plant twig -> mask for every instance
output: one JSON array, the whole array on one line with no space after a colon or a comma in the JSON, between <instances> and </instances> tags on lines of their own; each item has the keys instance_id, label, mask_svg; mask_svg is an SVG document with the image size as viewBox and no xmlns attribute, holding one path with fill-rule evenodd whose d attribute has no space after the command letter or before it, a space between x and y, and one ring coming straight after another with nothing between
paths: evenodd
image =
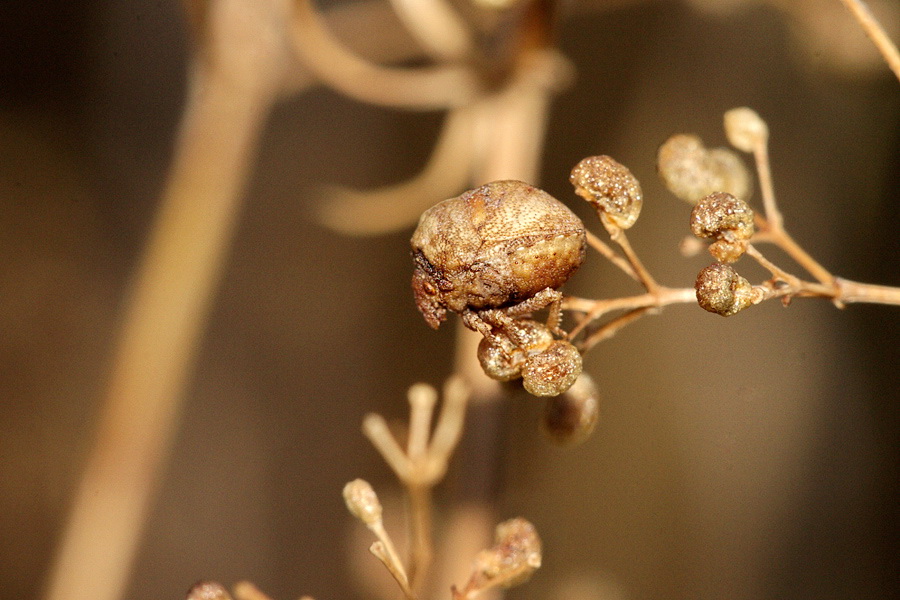
<instances>
[{"instance_id":1,"label":"plant twig","mask_svg":"<svg viewBox=\"0 0 900 600\"><path fill-rule=\"evenodd\" d=\"M269 31L273 19L277 23L285 0L272 0L262 3L214 3L208 7L209 29L202 37L205 43L193 60L188 103L183 120L176 155L155 224L141 260L119 336L95 440L69 516L50 577L48 600L116 600L122 594L162 466L166 461L180 410L181 398L229 243L259 132L270 106L284 85L289 62L282 43Z\"/></svg>"},{"instance_id":2,"label":"plant twig","mask_svg":"<svg viewBox=\"0 0 900 600\"><path fill-rule=\"evenodd\" d=\"M607 313L619 310L631 311L644 308L660 308L671 304L696 302L696 291L692 288L670 288L663 286L658 286L655 292L628 297L596 300L574 297L564 297L562 304L564 310L584 313L577 326L569 333L568 338L573 339L592 322L600 318Z\"/></svg>"},{"instance_id":3,"label":"plant twig","mask_svg":"<svg viewBox=\"0 0 900 600\"><path fill-rule=\"evenodd\" d=\"M293 21L293 46L300 54L309 70L321 81L351 98L383 106L424 110L450 108L471 102L480 89L480 85L472 70L460 66L442 65L413 69L381 67L355 56L332 36L313 7L312 0L296 0Z\"/></svg>"},{"instance_id":4,"label":"plant twig","mask_svg":"<svg viewBox=\"0 0 900 600\"><path fill-rule=\"evenodd\" d=\"M882 55L885 61L896 77L900 80L900 52L897 47L889 38L877 19L863 0L841 0L860 24L867 35Z\"/></svg>"}]
</instances>

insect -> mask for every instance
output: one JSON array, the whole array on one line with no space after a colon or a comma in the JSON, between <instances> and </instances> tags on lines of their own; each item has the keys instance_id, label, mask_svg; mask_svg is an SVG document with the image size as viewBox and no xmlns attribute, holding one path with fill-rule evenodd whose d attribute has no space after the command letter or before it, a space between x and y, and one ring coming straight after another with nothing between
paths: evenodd
<instances>
[{"instance_id":1,"label":"insect","mask_svg":"<svg viewBox=\"0 0 900 600\"><path fill-rule=\"evenodd\" d=\"M550 308L546 326L551 334L562 335L560 324L562 295L558 290L582 264L585 256L585 229L579 218L560 202L545 192L520 181L507 180L492 182L440 203L423 213L411 240L415 268L411 282L417 307L430 327L437 329L445 319L448 311L458 313L466 326L482 334L489 345L501 353L499 360L512 359L516 351L523 351L521 318L543 308ZM571 355L577 353L573 347L566 360L573 362Z\"/></svg>"}]
</instances>

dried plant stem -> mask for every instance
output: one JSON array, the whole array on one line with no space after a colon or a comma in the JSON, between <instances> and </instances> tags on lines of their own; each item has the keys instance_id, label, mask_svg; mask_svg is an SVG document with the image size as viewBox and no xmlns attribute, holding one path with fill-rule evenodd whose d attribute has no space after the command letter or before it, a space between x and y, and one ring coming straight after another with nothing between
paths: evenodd
<instances>
[{"instance_id":1,"label":"dried plant stem","mask_svg":"<svg viewBox=\"0 0 900 600\"><path fill-rule=\"evenodd\" d=\"M620 245L628 261L632 267L640 282L647 290L650 294L655 294L659 287L656 281L645 267L631 246L628 240L624 230L613 226L610 230L611 239Z\"/></svg>"},{"instance_id":2,"label":"dried plant stem","mask_svg":"<svg viewBox=\"0 0 900 600\"><path fill-rule=\"evenodd\" d=\"M395 12L418 42L436 59L457 60L464 58L473 51L474 45L470 31L447 0L390 0Z\"/></svg>"},{"instance_id":3,"label":"dried plant stem","mask_svg":"<svg viewBox=\"0 0 900 600\"><path fill-rule=\"evenodd\" d=\"M409 576L412 589L421 591L429 571L433 557L433 532L432 495L430 486L411 485L407 487L410 506L410 520L411 542Z\"/></svg>"},{"instance_id":4,"label":"dried plant stem","mask_svg":"<svg viewBox=\"0 0 900 600\"><path fill-rule=\"evenodd\" d=\"M749 245L746 253L757 261L773 275L773 280L762 286L756 286L755 289L760 290L760 296L757 302L768 299L780 297L810 297L829 298L839 306L848 303L873 303L891 305L900 305L900 288L854 282L846 279L834 278L831 285L804 281L782 269L767 259L753 245Z\"/></svg>"},{"instance_id":5,"label":"dried plant stem","mask_svg":"<svg viewBox=\"0 0 900 600\"><path fill-rule=\"evenodd\" d=\"M890 39L872 12L863 0L841 0L861 25L866 34L871 40L882 55L885 61L898 79L900 81L900 52L897 47Z\"/></svg>"},{"instance_id":6,"label":"dried plant stem","mask_svg":"<svg viewBox=\"0 0 900 600\"><path fill-rule=\"evenodd\" d=\"M370 525L369 528L375 534L379 541L374 542L370 548L370 552L382 562L397 582L404 594L408 600L416 600L416 595L411 587L410 582L402 562L390 537L380 521Z\"/></svg>"},{"instance_id":7,"label":"dried plant stem","mask_svg":"<svg viewBox=\"0 0 900 600\"><path fill-rule=\"evenodd\" d=\"M158 477L167 457L179 410L180 400L219 275L243 191L252 151L267 106L258 92L238 89L201 68L194 77L174 168L166 188L160 212L141 262L119 337L96 438L71 511L51 577L48 600L115 600L121 597Z\"/></svg>"},{"instance_id":8,"label":"dried plant stem","mask_svg":"<svg viewBox=\"0 0 900 600\"><path fill-rule=\"evenodd\" d=\"M782 214L778 208L774 192L768 149L768 142L766 136L760 136L753 143L753 153L760 183L762 197L766 216L755 215L754 220L761 236L768 241L777 245L781 248L817 280L822 284L833 285L835 277L798 244L788 233L784 227Z\"/></svg>"},{"instance_id":9,"label":"dried plant stem","mask_svg":"<svg viewBox=\"0 0 900 600\"><path fill-rule=\"evenodd\" d=\"M310 71L322 82L350 97L365 102L392 107L429 110L459 106L472 101L481 85L469 69L459 66L444 65L412 69L383 67L367 62L349 51L333 37L312 5L312 0L297 0L294 7L293 30L293 45Z\"/></svg>"},{"instance_id":10,"label":"dried plant stem","mask_svg":"<svg viewBox=\"0 0 900 600\"><path fill-rule=\"evenodd\" d=\"M900 288L880 285L861 283L848 280L841 278L835 278L835 285L839 291L836 299L841 302L846 303L870 303L900 306Z\"/></svg>"},{"instance_id":11,"label":"dried plant stem","mask_svg":"<svg viewBox=\"0 0 900 600\"><path fill-rule=\"evenodd\" d=\"M614 249L607 244L601 239L590 231L586 231L586 235L587 243L599 253L634 280L639 283L641 280L628 261L616 253Z\"/></svg>"},{"instance_id":12,"label":"dried plant stem","mask_svg":"<svg viewBox=\"0 0 900 600\"><path fill-rule=\"evenodd\" d=\"M768 142L767 137L761 136L754 140L753 154L760 184L760 188L765 214L770 227L775 230L783 231L783 217L777 205L775 195L768 149Z\"/></svg>"},{"instance_id":13,"label":"dried plant stem","mask_svg":"<svg viewBox=\"0 0 900 600\"><path fill-rule=\"evenodd\" d=\"M181 397L219 277L259 134L270 107L286 84L290 64L284 38L276 28L285 22L288 0L220 1L206 4L201 23L201 43L191 65L188 102L183 118L174 164L164 192L160 211L140 263L119 336L94 445L89 456L49 580L48 600L117 600L122 594L160 472L167 459L180 408Z\"/></svg>"},{"instance_id":14,"label":"dried plant stem","mask_svg":"<svg viewBox=\"0 0 900 600\"><path fill-rule=\"evenodd\" d=\"M472 110L468 107L461 107L448 112L441 134L424 169L413 179L394 185L371 191L360 191L341 188L332 189L318 209L319 219L330 228L348 235L371 235L397 231L416 221L424 208L453 195L463 188L472 170L470 145L473 134L473 123Z\"/></svg>"},{"instance_id":15,"label":"dried plant stem","mask_svg":"<svg viewBox=\"0 0 900 600\"><path fill-rule=\"evenodd\" d=\"M635 296L609 299L596 300L574 297L566 297L563 301L563 310L584 313L577 326L573 328L568 337L572 339L588 326L592 322L602 317L607 313L620 310L629 311L658 308L677 303L696 303L696 291L692 288L670 288L658 285L655 291ZM631 319L623 322L608 335L612 335L620 327L635 320Z\"/></svg>"},{"instance_id":16,"label":"dried plant stem","mask_svg":"<svg viewBox=\"0 0 900 600\"><path fill-rule=\"evenodd\" d=\"M620 329L642 317L653 309L649 306L632 310L611 320L603 325L584 340L579 346L579 350L583 353L587 352L597 344L614 336Z\"/></svg>"},{"instance_id":17,"label":"dried plant stem","mask_svg":"<svg viewBox=\"0 0 900 600\"><path fill-rule=\"evenodd\" d=\"M786 230L780 227L774 227L763 217L755 215L755 224L759 231L757 235L760 241L765 241L776 245L786 252L790 257L821 283L825 285L834 285L835 277L794 240Z\"/></svg>"}]
</instances>

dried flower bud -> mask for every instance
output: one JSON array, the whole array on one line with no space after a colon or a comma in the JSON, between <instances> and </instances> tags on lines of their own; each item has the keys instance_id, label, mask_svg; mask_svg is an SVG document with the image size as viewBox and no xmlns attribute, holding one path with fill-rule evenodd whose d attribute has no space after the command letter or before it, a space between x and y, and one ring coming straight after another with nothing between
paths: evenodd
<instances>
[{"instance_id":1,"label":"dried flower bud","mask_svg":"<svg viewBox=\"0 0 900 600\"><path fill-rule=\"evenodd\" d=\"M736 148L748 153L752 153L756 147L767 144L769 133L767 123L753 110L745 106L727 111L724 116L724 128L730 143Z\"/></svg>"},{"instance_id":2,"label":"dried flower bud","mask_svg":"<svg viewBox=\"0 0 900 600\"><path fill-rule=\"evenodd\" d=\"M532 352L541 351L550 346L554 340L553 335L545 323L525 318L527 319L516 319L507 329L507 334L516 346L527 352Z\"/></svg>"},{"instance_id":3,"label":"dried flower bud","mask_svg":"<svg viewBox=\"0 0 900 600\"><path fill-rule=\"evenodd\" d=\"M216 582L199 582L192 587L188 592L185 600L232 600L232 597L222 585Z\"/></svg>"},{"instance_id":4,"label":"dried flower bud","mask_svg":"<svg viewBox=\"0 0 900 600\"><path fill-rule=\"evenodd\" d=\"M712 238L716 240L709 248L710 252L717 260L727 263L734 262L743 255L754 232L754 213L747 203L727 193L715 192L700 200L691 212L691 228L694 235L700 238Z\"/></svg>"},{"instance_id":5,"label":"dried flower bud","mask_svg":"<svg viewBox=\"0 0 900 600\"><path fill-rule=\"evenodd\" d=\"M629 169L608 156L602 155L585 158L571 170L570 180L577 193L593 205L604 222L609 222L622 229L629 229L638 219L642 206L642 191L638 181Z\"/></svg>"},{"instance_id":6,"label":"dried flower bud","mask_svg":"<svg viewBox=\"0 0 900 600\"><path fill-rule=\"evenodd\" d=\"M532 395L542 397L557 396L570 388L582 371L582 358L577 349L570 342L559 340L553 342L546 350L528 357L521 371L524 388Z\"/></svg>"},{"instance_id":7,"label":"dried flower bud","mask_svg":"<svg viewBox=\"0 0 900 600\"><path fill-rule=\"evenodd\" d=\"M659 148L657 160L657 169L667 189L679 198L693 204L699 199L715 191L724 191L743 198L749 198L752 190L752 180L749 172L737 154L727 148L718 148L707 150L700 139L695 136L682 134L672 136Z\"/></svg>"},{"instance_id":8,"label":"dried flower bud","mask_svg":"<svg viewBox=\"0 0 900 600\"><path fill-rule=\"evenodd\" d=\"M521 369L526 357L524 352L507 344L484 337L480 342L477 351L477 356L483 370L490 378L499 381L510 381L521 376Z\"/></svg>"},{"instance_id":9,"label":"dried flower bud","mask_svg":"<svg viewBox=\"0 0 900 600\"><path fill-rule=\"evenodd\" d=\"M234 585L234 595L236 600L272 600L271 598L260 590L252 583L248 581L240 581ZM308 596L304 596L299 600L313 600Z\"/></svg>"},{"instance_id":10,"label":"dried flower bud","mask_svg":"<svg viewBox=\"0 0 900 600\"><path fill-rule=\"evenodd\" d=\"M477 355L483 370L491 378L500 381L509 381L520 377L522 367L528 355L545 350L554 342L554 337L547 325L531 319L516 319L504 330L494 329L494 339L483 338L478 346Z\"/></svg>"},{"instance_id":11,"label":"dried flower bud","mask_svg":"<svg viewBox=\"0 0 900 600\"><path fill-rule=\"evenodd\" d=\"M347 507L350 512L361 521L368 526L381 521L382 517L382 507L378 498L375 492L369 483L361 479L356 479L344 485L343 496Z\"/></svg>"},{"instance_id":12,"label":"dried flower bud","mask_svg":"<svg viewBox=\"0 0 900 600\"><path fill-rule=\"evenodd\" d=\"M719 263L715 263L701 270L694 285L699 306L705 310L724 316L730 316L754 304L755 295L752 286L748 280L738 274L731 266Z\"/></svg>"},{"instance_id":13,"label":"dried flower bud","mask_svg":"<svg viewBox=\"0 0 900 600\"><path fill-rule=\"evenodd\" d=\"M489 585L513 586L524 582L541 566L542 554L541 541L533 525L523 518L514 518L501 523L495 529L495 544L491 549L481 552L476 559L476 572L472 577L482 579L480 588L483 589Z\"/></svg>"},{"instance_id":14,"label":"dried flower bud","mask_svg":"<svg viewBox=\"0 0 900 600\"><path fill-rule=\"evenodd\" d=\"M542 423L542 431L549 440L561 446L573 446L579 444L587 439L596 427L599 415L599 392L592 378L586 373L581 373L568 391L556 397L549 398L546 403Z\"/></svg>"}]
</instances>

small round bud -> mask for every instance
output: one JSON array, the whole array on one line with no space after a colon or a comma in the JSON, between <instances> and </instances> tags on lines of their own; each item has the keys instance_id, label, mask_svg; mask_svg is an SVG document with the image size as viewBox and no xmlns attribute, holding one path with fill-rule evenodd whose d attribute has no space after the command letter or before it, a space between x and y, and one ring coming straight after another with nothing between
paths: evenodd
<instances>
[{"instance_id":1,"label":"small round bud","mask_svg":"<svg viewBox=\"0 0 900 600\"><path fill-rule=\"evenodd\" d=\"M717 260L727 263L734 262L743 255L754 232L754 213L747 203L727 193L715 192L701 199L691 212L691 228L694 235L700 238L712 238L716 240L709 248L710 252Z\"/></svg>"},{"instance_id":2,"label":"small round bud","mask_svg":"<svg viewBox=\"0 0 900 600\"><path fill-rule=\"evenodd\" d=\"M532 352L541 351L547 348L554 340L553 335L545 323L538 322L532 319L517 319L507 328L506 332L511 341L518 347L527 352Z\"/></svg>"},{"instance_id":3,"label":"small round bud","mask_svg":"<svg viewBox=\"0 0 900 600\"><path fill-rule=\"evenodd\" d=\"M343 496L348 510L356 517L366 525L372 525L382 520L382 507L376 494L370 484L364 480L360 479L356 479L346 484L343 490Z\"/></svg>"},{"instance_id":4,"label":"small round bud","mask_svg":"<svg viewBox=\"0 0 900 600\"><path fill-rule=\"evenodd\" d=\"M523 387L532 395L542 397L556 396L568 390L582 371L582 358L577 349L570 342L559 340L554 342L545 350L529 357L522 368Z\"/></svg>"},{"instance_id":5,"label":"small round bud","mask_svg":"<svg viewBox=\"0 0 900 600\"><path fill-rule=\"evenodd\" d=\"M522 518L514 518L498 524L495 530L495 545L489 549L480 552L476 558L472 581L475 589L485 589L490 586L511 587L527 581L542 562L542 544L535 528L530 522Z\"/></svg>"},{"instance_id":6,"label":"small round bud","mask_svg":"<svg viewBox=\"0 0 900 600\"><path fill-rule=\"evenodd\" d=\"M206 581L195 584L188 592L185 600L232 600L231 596L223 586L216 582Z\"/></svg>"},{"instance_id":7,"label":"small round bud","mask_svg":"<svg viewBox=\"0 0 900 600\"><path fill-rule=\"evenodd\" d=\"M608 156L603 155L585 158L572 169L570 180L577 193L593 205L602 219L622 229L629 229L638 219L642 206L642 191L638 181L628 168Z\"/></svg>"},{"instance_id":8,"label":"small round bud","mask_svg":"<svg viewBox=\"0 0 900 600\"><path fill-rule=\"evenodd\" d=\"M745 107L741 107L727 111L724 116L724 128L730 143L736 148L748 153L752 153L756 147L767 143L769 134L768 127L765 121L752 109Z\"/></svg>"},{"instance_id":9,"label":"small round bud","mask_svg":"<svg viewBox=\"0 0 900 600\"><path fill-rule=\"evenodd\" d=\"M525 359L525 354L510 344L504 344L488 338L483 338L478 345L477 357L485 374L492 379L505 382L518 378L521 374L521 369Z\"/></svg>"},{"instance_id":10,"label":"small round bud","mask_svg":"<svg viewBox=\"0 0 900 600\"><path fill-rule=\"evenodd\" d=\"M749 172L737 154L727 148L718 148L707 150L700 139L695 136L681 134L670 137L659 149L657 159L657 168L661 178L669 191L679 198L692 204L696 203L698 199L715 191L724 191L739 197L748 198L752 190L752 180Z\"/></svg>"},{"instance_id":11,"label":"small round bud","mask_svg":"<svg viewBox=\"0 0 900 600\"><path fill-rule=\"evenodd\" d=\"M573 446L579 444L588 438L595 428L599 417L599 392L592 378L586 373L582 373L568 391L556 397L547 400L541 425L542 431L549 440L560 446Z\"/></svg>"},{"instance_id":12,"label":"small round bud","mask_svg":"<svg viewBox=\"0 0 900 600\"><path fill-rule=\"evenodd\" d=\"M699 306L705 310L724 316L731 316L753 304L754 295L752 286L748 280L738 274L731 266L719 263L715 263L701 270L694 285Z\"/></svg>"}]
</instances>

